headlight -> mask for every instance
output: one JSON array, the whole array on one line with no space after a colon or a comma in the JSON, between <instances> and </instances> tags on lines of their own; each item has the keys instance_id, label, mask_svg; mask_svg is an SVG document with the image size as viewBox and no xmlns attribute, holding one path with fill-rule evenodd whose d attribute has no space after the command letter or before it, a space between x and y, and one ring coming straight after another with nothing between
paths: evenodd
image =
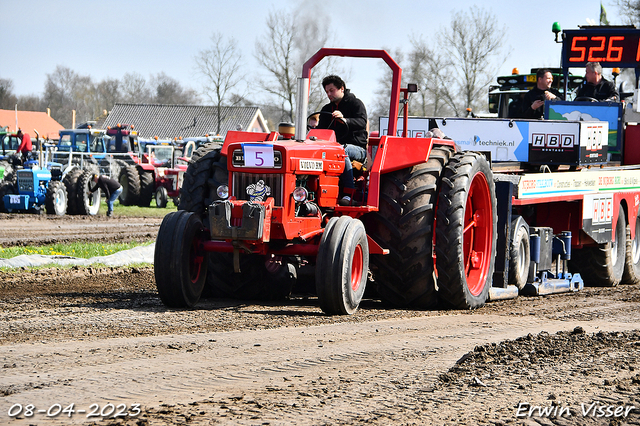
<instances>
[{"instance_id":1,"label":"headlight","mask_svg":"<svg viewBox=\"0 0 640 426\"><path fill-rule=\"evenodd\" d=\"M229 196L229 190L228 186L223 184L224 185L220 185L217 189L217 194L220 199L227 199Z\"/></svg>"},{"instance_id":2,"label":"headlight","mask_svg":"<svg viewBox=\"0 0 640 426\"><path fill-rule=\"evenodd\" d=\"M296 202L301 202L305 201L308 197L308 192L305 188L301 187L296 187L293 192L293 197Z\"/></svg>"}]
</instances>

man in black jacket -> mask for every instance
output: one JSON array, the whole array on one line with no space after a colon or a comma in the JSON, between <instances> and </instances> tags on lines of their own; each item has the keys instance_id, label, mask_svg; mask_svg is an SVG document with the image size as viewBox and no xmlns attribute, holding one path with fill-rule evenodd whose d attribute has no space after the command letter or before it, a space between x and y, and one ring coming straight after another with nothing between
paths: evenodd
<instances>
[{"instance_id":1,"label":"man in black jacket","mask_svg":"<svg viewBox=\"0 0 640 426\"><path fill-rule=\"evenodd\" d=\"M114 203L121 193L122 193L123 189L119 182L106 176L100 176L97 174L93 174L92 179L94 185L89 184L89 191L93 193L99 188L104 192L107 200L107 216L110 217L113 215L113 211Z\"/></svg>"},{"instance_id":2,"label":"man in black jacket","mask_svg":"<svg viewBox=\"0 0 640 426\"><path fill-rule=\"evenodd\" d=\"M343 144L347 156L345 160L345 168L341 176L341 185L344 195L340 201L342 205L352 204L351 197L354 191L354 182L351 161L366 162L366 147L368 138L367 127L367 116L366 109L362 101L352 94L340 77L335 75L329 75L323 79L322 84L330 102L322 108L317 128L330 129L334 130L339 143Z\"/></svg>"},{"instance_id":3,"label":"man in black jacket","mask_svg":"<svg viewBox=\"0 0 640 426\"><path fill-rule=\"evenodd\" d=\"M580 98L591 98L600 101L605 101L620 102L620 96L613 82L607 80L602 77L602 67L599 62L588 62L586 65L585 80L576 93L576 101Z\"/></svg>"},{"instance_id":4,"label":"man in black jacket","mask_svg":"<svg viewBox=\"0 0 640 426\"><path fill-rule=\"evenodd\" d=\"M523 118L528 118L539 119L543 118L545 100L553 101L562 99L559 91L551 87L553 80L553 75L549 69L539 69L536 74L537 83L535 87L525 94L522 103L523 110L522 115Z\"/></svg>"}]
</instances>

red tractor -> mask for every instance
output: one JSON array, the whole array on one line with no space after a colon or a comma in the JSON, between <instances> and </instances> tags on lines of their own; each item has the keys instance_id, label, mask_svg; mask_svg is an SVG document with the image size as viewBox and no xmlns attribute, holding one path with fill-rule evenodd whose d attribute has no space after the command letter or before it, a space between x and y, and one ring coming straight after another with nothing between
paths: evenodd
<instances>
[{"instance_id":1,"label":"red tractor","mask_svg":"<svg viewBox=\"0 0 640 426\"><path fill-rule=\"evenodd\" d=\"M171 307L194 307L203 293L219 297L273 299L287 296L296 282L313 281L321 310L329 314L352 314L357 310L369 282L376 296L397 306L425 309L433 307L439 299L457 308L479 307L487 300L493 273L497 233L496 196L492 172L485 156L475 152L457 152L452 139L396 137L397 123L391 119L383 137L369 137L368 152L373 162L357 180L354 198L361 205L339 206L339 178L344 168L345 153L332 130L306 129L310 71L325 56L340 56L384 59L393 72L389 117L396 117L413 88L400 86L402 68L383 50L322 49L306 62L300 79L295 137L271 133L229 131L221 148L209 143L196 151L184 177L179 211L168 214L162 222L156 243L154 264L157 289L164 304ZM305 276L304 270L316 271Z\"/></svg>"}]
</instances>

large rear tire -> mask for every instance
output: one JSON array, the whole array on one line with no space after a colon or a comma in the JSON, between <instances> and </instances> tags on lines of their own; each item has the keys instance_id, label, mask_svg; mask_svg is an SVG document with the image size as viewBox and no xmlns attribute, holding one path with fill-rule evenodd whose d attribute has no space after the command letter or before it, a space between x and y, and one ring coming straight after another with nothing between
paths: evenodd
<instances>
[{"instance_id":1,"label":"large rear tire","mask_svg":"<svg viewBox=\"0 0 640 426\"><path fill-rule=\"evenodd\" d=\"M83 173L83 170L79 168L73 168L64 176L63 181L67 191L68 200L67 213L71 215L75 215L79 214L80 210L78 203L77 188L78 180Z\"/></svg>"},{"instance_id":2,"label":"large rear tire","mask_svg":"<svg viewBox=\"0 0 640 426\"><path fill-rule=\"evenodd\" d=\"M219 185L228 183L227 157L221 155L220 150L220 145L217 143L209 143L199 148L193 155L192 159L184 176L183 184L180 193L179 210L185 210L204 215L205 209L214 201L218 200L217 189Z\"/></svg>"},{"instance_id":3,"label":"large rear tire","mask_svg":"<svg viewBox=\"0 0 640 426\"><path fill-rule=\"evenodd\" d=\"M484 156L479 153L467 151L455 154L444 169L438 204L436 227L436 261L439 292L440 299L457 309L467 309L480 307L486 302L491 285L496 253L497 235L497 207L494 181L490 167Z\"/></svg>"},{"instance_id":4,"label":"large rear tire","mask_svg":"<svg viewBox=\"0 0 640 426\"><path fill-rule=\"evenodd\" d=\"M154 175L153 171L147 171L141 168L138 169L140 184L140 195L138 203L138 206L143 207L149 207L153 199L155 182Z\"/></svg>"},{"instance_id":5,"label":"large rear tire","mask_svg":"<svg viewBox=\"0 0 640 426\"><path fill-rule=\"evenodd\" d=\"M374 282L377 292L383 300L397 306L421 309L428 309L436 306L437 300L433 277L434 263L432 250L434 215L440 178L444 165L447 164L452 152L450 148L438 147L432 149L428 162L386 174L381 177L380 210L363 218L370 236L382 246L391 250L388 255L371 257L371 262L374 273Z\"/></svg>"},{"instance_id":6,"label":"large rear tire","mask_svg":"<svg viewBox=\"0 0 640 426\"><path fill-rule=\"evenodd\" d=\"M126 166L121 168L119 182L123 189L123 190L119 198L120 203L126 206L136 205L140 197L140 180L136 166Z\"/></svg>"},{"instance_id":7,"label":"large rear tire","mask_svg":"<svg viewBox=\"0 0 640 426\"><path fill-rule=\"evenodd\" d=\"M325 229L320 245L316 263L316 290L320 306L323 312L332 315L350 315L356 312L364 294L368 275L369 252L365 227L360 220L345 216L331 218Z\"/></svg>"},{"instance_id":8,"label":"large rear tire","mask_svg":"<svg viewBox=\"0 0 640 426\"><path fill-rule=\"evenodd\" d=\"M58 216L62 216L66 213L68 205L68 194L65 185L60 181L50 181L45 196L45 209L47 214L54 214Z\"/></svg>"},{"instance_id":9,"label":"large rear tire","mask_svg":"<svg viewBox=\"0 0 640 426\"><path fill-rule=\"evenodd\" d=\"M0 212L7 213L9 209L5 208L4 199L5 195L17 194L17 189L13 183L6 181L0 181Z\"/></svg>"},{"instance_id":10,"label":"large rear tire","mask_svg":"<svg viewBox=\"0 0 640 426\"><path fill-rule=\"evenodd\" d=\"M179 211L172 212L165 216L160 227L156 243L154 255L154 275L159 296L165 305L172 308L193 308L199 300L203 290L207 274L207 252L199 250L198 246L203 233L206 232L199 217L191 212Z\"/></svg>"},{"instance_id":11,"label":"large rear tire","mask_svg":"<svg viewBox=\"0 0 640 426\"><path fill-rule=\"evenodd\" d=\"M77 197L76 204L78 214L93 216L97 214L100 208L101 196L101 191L98 187L93 193L89 191L92 180L93 172L86 170L80 176L77 181L76 194Z\"/></svg>"},{"instance_id":12,"label":"large rear tire","mask_svg":"<svg viewBox=\"0 0 640 426\"><path fill-rule=\"evenodd\" d=\"M622 280L625 268L626 250L626 217L621 205L616 224L615 237L614 241L592 247L587 247L573 251L569 265L572 272L579 272L586 286L596 286L613 287L618 285Z\"/></svg>"}]
</instances>

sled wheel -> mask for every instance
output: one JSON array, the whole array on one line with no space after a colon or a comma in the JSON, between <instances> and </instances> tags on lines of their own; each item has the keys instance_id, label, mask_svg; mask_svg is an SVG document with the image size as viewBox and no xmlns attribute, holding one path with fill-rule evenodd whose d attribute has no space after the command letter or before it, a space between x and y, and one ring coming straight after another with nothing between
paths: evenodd
<instances>
[{"instance_id":1,"label":"sled wheel","mask_svg":"<svg viewBox=\"0 0 640 426\"><path fill-rule=\"evenodd\" d=\"M509 264L509 284L513 284L521 291L527 283L530 263L530 249L529 230L527 225L523 218L518 216L512 220L511 229L510 259Z\"/></svg>"},{"instance_id":2,"label":"sled wheel","mask_svg":"<svg viewBox=\"0 0 640 426\"><path fill-rule=\"evenodd\" d=\"M624 272L626 245L626 217L622 206L619 206L619 212L616 224L615 237L613 241L592 247L588 247L573 251L569 265L571 272L579 272L586 286L599 286L612 287L616 286L621 282Z\"/></svg>"},{"instance_id":3,"label":"sled wheel","mask_svg":"<svg viewBox=\"0 0 640 426\"><path fill-rule=\"evenodd\" d=\"M90 186L93 182L92 181L93 172L86 170L80 176L77 181L76 192L76 203L77 213L83 215L88 215L92 216L97 214L99 212L101 197L101 191L98 187L93 193L89 191Z\"/></svg>"},{"instance_id":4,"label":"sled wheel","mask_svg":"<svg viewBox=\"0 0 640 426\"><path fill-rule=\"evenodd\" d=\"M640 282L640 212L636 219L635 226L635 235L632 240L631 237L630 227L627 225L626 234L625 266L622 282L629 284L636 284Z\"/></svg>"},{"instance_id":5,"label":"sled wheel","mask_svg":"<svg viewBox=\"0 0 640 426\"><path fill-rule=\"evenodd\" d=\"M162 186L160 186L156 191L154 196L156 205L159 208L164 208L167 206L168 200L168 192L166 188Z\"/></svg>"},{"instance_id":6,"label":"sled wheel","mask_svg":"<svg viewBox=\"0 0 640 426\"><path fill-rule=\"evenodd\" d=\"M439 295L442 300L459 309L477 308L485 304L491 284L496 253L496 235L497 223L495 186L488 162L481 154L473 152L463 152L453 156L446 167L443 175L438 207L436 226L436 261Z\"/></svg>"},{"instance_id":7,"label":"sled wheel","mask_svg":"<svg viewBox=\"0 0 640 426\"><path fill-rule=\"evenodd\" d=\"M68 194L65 185L60 181L50 181L47 190L45 197L45 209L48 214L54 214L60 216L64 215L66 213L68 204Z\"/></svg>"},{"instance_id":8,"label":"sled wheel","mask_svg":"<svg viewBox=\"0 0 640 426\"><path fill-rule=\"evenodd\" d=\"M154 273L159 296L166 306L174 308L194 307L200 298L207 274L207 253L199 249L199 243L204 229L201 221L197 215L186 211L172 212L165 216L159 230L154 255Z\"/></svg>"},{"instance_id":9,"label":"sled wheel","mask_svg":"<svg viewBox=\"0 0 640 426\"><path fill-rule=\"evenodd\" d=\"M369 261L369 252L365 228L361 221L347 216L331 219L321 241L316 266L316 288L320 306L325 313L335 315L349 315L355 313L363 297L366 285Z\"/></svg>"}]
</instances>

